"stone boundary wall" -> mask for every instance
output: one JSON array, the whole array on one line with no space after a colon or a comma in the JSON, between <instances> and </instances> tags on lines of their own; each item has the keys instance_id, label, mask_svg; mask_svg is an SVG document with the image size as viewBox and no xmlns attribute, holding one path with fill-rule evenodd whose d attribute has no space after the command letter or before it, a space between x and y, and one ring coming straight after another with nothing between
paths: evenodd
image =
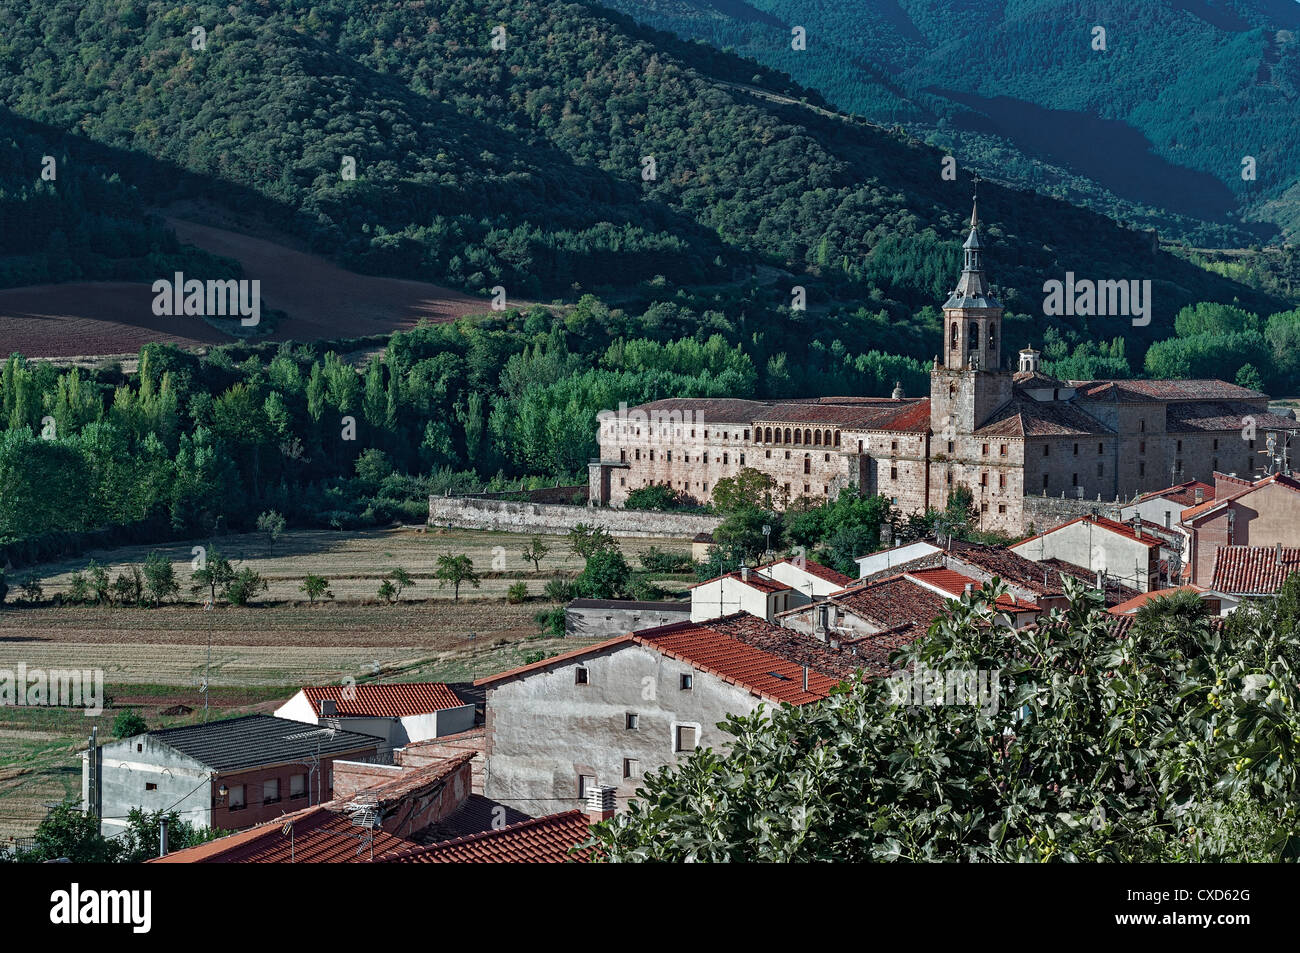
<instances>
[{"instance_id":1,"label":"stone boundary wall","mask_svg":"<svg viewBox=\"0 0 1300 953\"><path fill-rule=\"evenodd\" d=\"M708 515L495 500L469 497L435 496L430 497L429 525L515 532L566 533L579 523L602 527L614 535L630 537L665 538L691 538L700 533L712 533L721 522L721 517Z\"/></svg>"},{"instance_id":2,"label":"stone boundary wall","mask_svg":"<svg viewBox=\"0 0 1300 953\"><path fill-rule=\"evenodd\" d=\"M1023 527L1026 535L1035 535L1082 516L1091 515L1095 509L1099 516L1121 521L1121 509L1126 503L1122 501L1105 502L1086 498L1082 499L1056 496L1040 496L1026 495L1023 499Z\"/></svg>"}]
</instances>

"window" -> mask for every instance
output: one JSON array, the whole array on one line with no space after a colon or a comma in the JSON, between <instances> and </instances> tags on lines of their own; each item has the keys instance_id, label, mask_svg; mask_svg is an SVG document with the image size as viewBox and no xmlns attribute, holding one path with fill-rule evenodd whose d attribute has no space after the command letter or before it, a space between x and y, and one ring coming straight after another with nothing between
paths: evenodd
<instances>
[{"instance_id":1,"label":"window","mask_svg":"<svg viewBox=\"0 0 1300 953\"><path fill-rule=\"evenodd\" d=\"M1074 442L1073 447L1073 455L1078 457L1079 451L1079 444Z\"/></svg>"},{"instance_id":2,"label":"window","mask_svg":"<svg viewBox=\"0 0 1300 953\"><path fill-rule=\"evenodd\" d=\"M989 445L986 443L982 445L982 455L988 456L989 450Z\"/></svg>"},{"instance_id":3,"label":"window","mask_svg":"<svg viewBox=\"0 0 1300 953\"><path fill-rule=\"evenodd\" d=\"M723 461L722 461L724 465L729 464L729 453L724 452L723 457Z\"/></svg>"},{"instance_id":4,"label":"window","mask_svg":"<svg viewBox=\"0 0 1300 953\"><path fill-rule=\"evenodd\" d=\"M1049 488L1049 474L1043 474L1042 481L1042 486L1044 490Z\"/></svg>"},{"instance_id":5,"label":"window","mask_svg":"<svg viewBox=\"0 0 1300 953\"><path fill-rule=\"evenodd\" d=\"M152 782L146 782L145 787L145 791L157 791L157 784Z\"/></svg>"},{"instance_id":6,"label":"window","mask_svg":"<svg viewBox=\"0 0 1300 953\"><path fill-rule=\"evenodd\" d=\"M897 467L891 466L890 471L890 480L898 480L898 472Z\"/></svg>"},{"instance_id":7,"label":"window","mask_svg":"<svg viewBox=\"0 0 1300 953\"><path fill-rule=\"evenodd\" d=\"M999 452L1000 456L1006 457L1008 453L1007 445L1003 444L1004 445L1000 445Z\"/></svg>"},{"instance_id":8,"label":"window","mask_svg":"<svg viewBox=\"0 0 1300 953\"><path fill-rule=\"evenodd\" d=\"M293 799L301 798L306 796L306 774L295 774L290 777L290 798Z\"/></svg>"},{"instance_id":9,"label":"window","mask_svg":"<svg viewBox=\"0 0 1300 953\"><path fill-rule=\"evenodd\" d=\"M263 786L263 804L269 804L278 803L280 800L280 782L278 778L275 778L264 781Z\"/></svg>"},{"instance_id":10,"label":"window","mask_svg":"<svg viewBox=\"0 0 1300 953\"><path fill-rule=\"evenodd\" d=\"M830 458L829 454L824 454L824 462L829 462Z\"/></svg>"},{"instance_id":11,"label":"window","mask_svg":"<svg viewBox=\"0 0 1300 953\"><path fill-rule=\"evenodd\" d=\"M1104 464L1100 462L1097 465L1097 476L1101 478L1104 474Z\"/></svg>"},{"instance_id":12,"label":"window","mask_svg":"<svg viewBox=\"0 0 1300 953\"><path fill-rule=\"evenodd\" d=\"M1218 451L1219 447L1219 441L1217 438L1213 440L1213 449Z\"/></svg>"},{"instance_id":13,"label":"window","mask_svg":"<svg viewBox=\"0 0 1300 953\"><path fill-rule=\"evenodd\" d=\"M1139 432L1145 432L1145 418L1139 418Z\"/></svg>"},{"instance_id":14,"label":"window","mask_svg":"<svg viewBox=\"0 0 1300 953\"><path fill-rule=\"evenodd\" d=\"M980 487L987 487L988 483L988 477L987 472L981 472L980 477Z\"/></svg>"},{"instance_id":15,"label":"window","mask_svg":"<svg viewBox=\"0 0 1300 953\"><path fill-rule=\"evenodd\" d=\"M766 449L765 454L765 458L770 460L771 456L771 451Z\"/></svg>"},{"instance_id":16,"label":"window","mask_svg":"<svg viewBox=\"0 0 1300 953\"><path fill-rule=\"evenodd\" d=\"M746 428L743 432L743 440L747 442L750 438L750 430Z\"/></svg>"},{"instance_id":17,"label":"window","mask_svg":"<svg viewBox=\"0 0 1300 953\"><path fill-rule=\"evenodd\" d=\"M999 483L998 481L999 488L1006 488L1006 474L999 474Z\"/></svg>"},{"instance_id":18,"label":"window","mask_svg":"<svg viewBox=\"0 0 1300 953\"><path fill-rule=\"evenodd\" d=\"M1050 452L1050 445L1044 444L1043 449L1043 456L1045 457L1049 456Z\"/></svg>"},{"instance_id":19,"label":"window","mask_svg":"<svg viewBox=\"0 0 1300 953\"><path fill-rule=\"evenodd\" d=\"M784 459L788 460L791 459L791 451L787 450L784 453Z\"/></svg>"},{"instance_id":20,"label":"window","mask_svg":"<svg viewBox=\"0 0 1300 953\"><path fill-rule=\"evenodd\" d=\"M1139 462L1139 476L1142 477L1145 475L1145 462Z\"/></svg>"},{"instance_id":21,"label":"window","mask_svg":"<svg viewBox=\"0 0 1300 953\"><path fill-rule=\"evenodd\" d=\"M951 455L954 451L954 441L947 441L947 452Z\"/></svg>"},{"instance_id":22,"label":"window","mask_svg":"<svg viewBox=\"0 0 1300 953\"><path fill-rule=\"evenodd\" d=\"M575 684L584 685L589 683L589 671L587 667L583 666L580 666L575 669Z\"/></svg>"},{"instance_id":23,"label":"window","mask_svg":"<svg viewBox=\"0 0 1300 953\"><path fill-rule=\"evenodd\" d=\"M809 455L805 453L805 457L803 463L803 472L806 474L810 474L811 470L811 460Z\"/></svg>"},{"instance_id":24,"label":"window","mask_svg":"<svg viewBox=\"0 0 1300 953\"><path fill-rule=\"evenodd\" d=\"M640 761L637 759L625 758L623 761L623 779L638 778L641 774Z\"/></svg>"},{"instance_id":25,"label":"window","mask_svg":"<svg viewBox=\"0 0 1300 953\"><path fill-rule=\"evenodd\" d=\"M1005 504L1000 504L998 508L999 514L1004 514L1007 512L1007 508Z\"/></svg>"},{"instance_id":26,"label":"window","mask_svg":"<svg viewBox=\"0 0 1300 953\"><path fill-rule=\"evenodd\" d=\"M741 466L744 466L746 461L745 457L745 453L741 452L739 456L739 462Z\"/></svg>"},{"instance_id":27,"label":"window","mask_svg":"<svg viewBox=\"0 0 1300 953\"><path fill-rule=\"evenodd\" d=\"M1099 442L1098 447L1098 455L1103 455L1104 451L1104 444Z\"/></svg>"},{"instance_id":28,"label":"window","mask_svg":"<svg viewBox=\"0 0 1300 953\"><path fill-rule=\"evenodd\" d=\"M697 728L693 726L683 725L679 725L676 729L675 748L674 750L678 752L690 752L694 751L697 745Z\"/></svg>"},{"instance_id":29,"label":"window","mask_svg":"<svg viewBox=\"0 0 1300 953\"><path fill-rule=\"evenodd\" d=\"M808 494L810 491L810 484L804 483L803 490L804 494Z\"/></svg>"},{"instance_id":30,"label":"window","mask_svg":"<svg viewBox=\"0 0 1300 953\"><path fill-rule=\"evenodd\" d=\"M1072 486L1076 487L1079 485L1078 476L1077 472L1072 475Z\"/></svg>"},{"instance_id":31,"label":"window","mask_svg":"<svg viewBox=\"0 0 1300 953\"><path fill-rule=\"evenodd\" d=\"M1181 453L1183 448L1183 443L1180 439L1176 443L1176 452Z\"/></svg>"},{"instance_id":32,"label":"window","mask_svg":"<svg viewBox=\"0 0 1300 953\"><path fill-rule=\"evenodd\" d=\"M1139 454L1145 454L1146 446L1145 441L1140 441L1139 448Z\"/></svg>"},{"instance_id":33,"label":"window","mask_svg":"<svg viewBox=\"0 0 1300 953\"><path fill-rule=\"evenodd\" d=\"M638 461L641 459L641 453L640 449L635 449L635 460Z\"/></svg>"},{"instance_id":34,"label":"window","mask_svg":"<svg viewBox=\"0 0 1300 953\"><path fill-rule=\"evenodd\" d=\"M679 690L688 691L693 688L693 673L681 673L679 681Z\"/></svg>"},{"instance_id":35,"label":"window","mask_svg":"<svg viewBox=\"0 0 1300 953\"><path fill-rule=\"evenodd\" d=\"M898 448L898 443L896 439L891 442L891 450L896 451Z\"/></svg>"},{"instance_id":36,"label":"window","mask_svg":"<svg viewBox=\"0 0 1300 953\"><path fill-rule=\"evenodd\" d=\"M625 715L625 730L639 730L639 714L630 712Z\"/></svg>"},{"instance_id":37,"label":"window","mask_svg":"<svg viewBox=\"0 0 1300 953\"><path fill-rule=\"evenodd\" d=\"M242 809L246 806L245 793L245 785L234 785L229 787L229 809L232 811Z\"/></svg>"}]
</instances>

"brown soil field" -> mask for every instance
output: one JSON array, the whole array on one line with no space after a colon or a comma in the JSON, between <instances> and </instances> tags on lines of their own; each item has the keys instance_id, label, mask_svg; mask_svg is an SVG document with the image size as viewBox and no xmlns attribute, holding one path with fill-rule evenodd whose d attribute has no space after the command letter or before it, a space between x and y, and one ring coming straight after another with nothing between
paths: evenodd
<instances>
[{"instance_id":1,"label":"brown soil field","mask_svg":"<svg viewBox=\"0 0 1300 953\"><path fill-rule=\"evenodd\" d=\"M487 300L426 282L359 275L334 265L324 258L296 249L290 240L277 236L258 237L170 215L166 218L182 241L239 261L248 279L260 279L264 305L287 313L269 339L304 341L365 336L412 327L420 321L443 322L490 310ZM32 358L113 357L136 354L143 344L159 340L187 347L202 347L236 340L198 317L154 316L150 283L116 282L77 282L0 290L0 356L18 352ZM189 275L196 278L221 276Z\"/></svg>"}]
</instances>

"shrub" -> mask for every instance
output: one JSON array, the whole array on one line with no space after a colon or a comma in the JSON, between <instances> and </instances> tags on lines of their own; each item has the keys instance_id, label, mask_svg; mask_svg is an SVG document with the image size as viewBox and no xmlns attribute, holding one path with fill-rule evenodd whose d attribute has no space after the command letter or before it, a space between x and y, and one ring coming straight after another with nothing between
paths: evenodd
<instances>
[{"instance_id":1,"label":"shrub","mask_svg":"<svg viewBox=\"0 0 1300 953\"><path fill-rule=\"evenodd\" d=\"M645 571L669 574L682 574L692 572L695 567L690 554L664 551L653 545L646 550L638 553L641 564Z\"/></svg>"},{"instance_id":2,"label":"shrub","mask_svg":"<svg viewBox=\"0 0 1300 953\"><path fill-rule=\"evenodd\" d=\"M134 736L146 732L148 728L145 720L138 712L131 710L122 710L116 717L113 724L113 736L120 739Z\"/></svg>"},{"instance_id":3,"label":"shrub","mask_svg":"<svg viewBox=\"0 0 1300 953\"><path fill-rule=\"evenodd\" d=\"M246 567L237 571L234 578L227 585L224 595L232 605L245 606L255 598L257 592L267 590L269 586L267 581L251 568Z\"/></svg>"},{"instance_id":4,"label":"shrub","mask_svg":"<svg viewBox=\"0 0 1300 953\"><path fill-rule=\"evenodd\" d=\"M511 585L507 591L507 599L510 603L515 604L521 603L527 600L529 596L528 588L525 582L520 581Z\"/></svg>"},{"instance_id":5,"label":"shrub","mask_svg":"<svg viewBox=\"0 0 1300 953\"><path fill-rule=\"evenodd\" d=\"M547 582L544 588L544 594L547 599L555 602L566 603L575 598L576 588L572 581L557 577Z\"/></svg>"}]
</instances>

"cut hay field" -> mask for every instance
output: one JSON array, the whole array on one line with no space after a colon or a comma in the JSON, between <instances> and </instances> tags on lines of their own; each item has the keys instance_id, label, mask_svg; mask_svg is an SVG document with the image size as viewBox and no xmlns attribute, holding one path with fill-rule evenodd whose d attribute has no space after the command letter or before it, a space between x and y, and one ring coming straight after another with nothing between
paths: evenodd
<instances>
[{"instance_id":1,"label":"cut hay field","mask_svg":"<svg viewBox=\"0 0 1300 953\"><path fill-rule=\"evenodd\" d=\"M173 561L182 590L181 598L189 601L194 545L218 550L237 566L248 565L268 580L269 588L258 601L307 601L298 588L309 573L327 578L338 601L377 601L377 590L384 576L395 567L403 567L415 580L415 585L403 593L402 600L453 599L452 588L442 587L434 576L438 555L468 554L482 579L479 590L463 585L460 599L504 598L508 588L522 579L533 596L540 595L547 581L557 575L571 576L582 569L582 560L570 552L564 536L542 536L550 552L540 563L540 572L520 555L532 536L500 532L408 527L362 531L290 530L272 545L258 534L234 534L207 540L95 550L75 558L36 565L10 573L11 585L32 575L43 583L46 599L66 591L71 572L84 569L91 558L106 566L113 578L129 564L141 564L155 550ZM662 550L690 553L689 540L619 539L623 552L634 566L638 565L637 553L653 544Z\"/></svg>"}]
</instances>

